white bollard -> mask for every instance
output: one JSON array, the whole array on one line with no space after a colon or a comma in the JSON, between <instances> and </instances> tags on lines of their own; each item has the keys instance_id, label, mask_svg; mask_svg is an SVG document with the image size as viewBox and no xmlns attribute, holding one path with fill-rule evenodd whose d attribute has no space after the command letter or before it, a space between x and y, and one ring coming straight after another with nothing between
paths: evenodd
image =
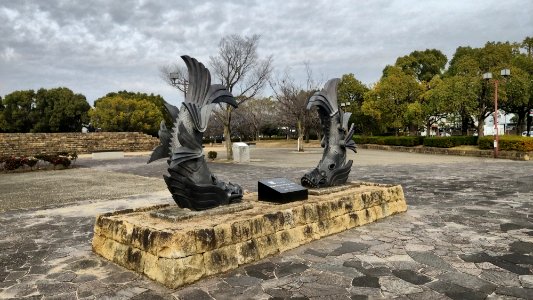
<instances>
[{"instance_id":1,"label":"white bollard","mask_svg":"<svg viewBox=\"0 0 533 300\"><path fill-rule=\"evenodd\" d=\"M234 162L244 163L245 162L250 162L250 154L249 147L246 143L240 142L232 143L233 157Z\"/></svg>"}]
</instances>

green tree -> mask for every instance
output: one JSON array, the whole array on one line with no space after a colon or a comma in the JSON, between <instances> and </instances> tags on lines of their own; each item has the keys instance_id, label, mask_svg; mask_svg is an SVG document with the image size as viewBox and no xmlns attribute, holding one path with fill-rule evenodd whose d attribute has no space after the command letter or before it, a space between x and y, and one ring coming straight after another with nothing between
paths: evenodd
<instances>
[{"instance_id":1,"label":"green tree","mask_svg":"<svg viewBox=\"0 0 533 300\"><path fill-rule=\"evenodd\" d=\"M462 90L462 96L455 91L447 91L456 95L453 99L453 107L460 110L456 112L462 116L463 122L472 116L476 119L478 123L477 127L478 135L483 137L484 121L488 116L494 112L494 84L487 82L483 82L482 74L486 72L492 72L495 79L500 80L499 74L500 69L510 67L513 56L516 51L516 47L508 42L504 43L489 42L482 48L459 47L450 62L450 66L445 76L454 78L448 79L449 83L447 87ZM503 106L507 100L504 88L501 88L498 95Z\"/></svg>"},{"instance_id":2,"label":"green tree","mask_svg":"<svg viewBox=\"0 0 533 300\"><path fill-rule=\"evenodd\" d=\"M34 132L80 132L83 123L87 122L88 118L87 112L89 111L90 107L85 97L80 94L75 94L69 88L61 87L47 90L42 88L38 90L35 96L35 106L31 113L32 118L35 122L31 131Z\"/></svg>"},{"instance_id":3,"label":"green tree","mask_svg":"<svg viewBox=\"0 0 533 300\"><path fill-rule=\"evenodd\" d=\"M447 62L447 58L440 50L434 49L427 49L423 51L413 51L408 55L397 58L395 65L403 70L407 74L415 76L418 81L423 81L428 82L436 75L441 75Z\"/></svg>"},{"instance_id":4,"label":"green tree","mask_svg":"<svg viewBox=\"0 0 533 300\"><path fill-rule=\"evenodd\" d=\"M33 122L31 118L31 113L35 103L35 92L32 90L24 90L20 91L15 91L5 96L2 102L4 106L0 121L0 126L2 126L2 131L12 133L21 132L19 133L29 132L33 127Z\"/></svg>"},{"instance_id":5,"label":"green tree","mask_svg":"<svg viewBox=\"0 0 533 300\"><path fill-rule=\"evenodd\" d=\"M360 81L356 79L353 73L343 75L338 87L338 95L339 103L349 102L350 104L349 110L352 114L350 119L350 123L353 123L356 133L368 134L376 129L376 120L372 117L364 114L362 110L365 95L370 89Z\"/></svg>"},{"instance_id":6,"label":"green tree","mask_svg":"<svg viewBox=\"0 0 533 300\"><path fill-rule=\"evenodd\" d=\"M157 106L159 110L164 117L165 123L169 126L174 123L171 117L168 113L164 105L165 101L164 98L159 95L140 93L129 92L124 90L125 91L113 92L109 93L104 97L109 97L120 96L125 99L141 100L145 100L150 102Z\"/></svg>"},{"instance_id":7,"label":"green tree","mask_svg":"<svg viewBox=\"0 0 533 300\"><path fill-rule=\"evenodd\" d=\"M163 119L163 115L157 106L148 100L142 99L134 99L126 98L120 95L113 95L115 96L104 97L97 100L93 109L89 110L89 115L94 125L101 128L105 131L129 132L138 131L153 135L157 135L160 123Z\"/></svg>"},{"instance_id":8,"label":"green tree","mask_svg":"<svg viewBox=\"0 0 533 300\"><path fill-rule=\"evenodd\" d=\"M526 37L523 41L521 46L526 50L527 54L527 56L531 58L533 54L533 37Z\"/></svg>"},{"instance_id":9,"label":"green tree","mask_svg":"<svg viewBox=\"0 0 533 300\"><path fill-rule=\"evenodd\" d=\"M415 104L419 99L423 91L421 86L414 76L404 73L400 67L388 67L380 81L375 85L373 89L366 93L364 102L362 106L362 112L367 115L373 117L379 121L382 126L393 129L396 136L401 129L408 129L412 134L417 130L416 126L421 123L418 105Z\"/></svg>"}]
</instances>

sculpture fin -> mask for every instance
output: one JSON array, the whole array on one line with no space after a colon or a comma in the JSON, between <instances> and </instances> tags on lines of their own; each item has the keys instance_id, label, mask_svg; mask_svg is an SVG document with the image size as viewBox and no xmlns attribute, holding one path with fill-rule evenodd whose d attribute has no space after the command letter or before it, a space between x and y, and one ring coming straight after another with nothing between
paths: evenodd
<instances>
[{"instance_id":1,"label":"sculpture fin","mask_svg":"<svg viewBox=\"0 0 533 300\"><path fill-rule=\"evenodd\" d=\"M147 163L150 163L156 160L163 158L168 158L168 157L170 153L170 149L171 135L166 126L164 120L162 120L160 124L160 129L158 132L160 143L153 151Z\"/></svg>"},{"instance_id":2,"label":"sculpture fin","mask_svg":"<svg viewBox=\"0 0 533 300\"><path fill-rule=\"evenodd\" d=\"M335 115L338 110L337 95L337 87L340 81L340 78L334 78L329 80L321 91L317 92L307 100L307 110L314 106L318 106L319 110L322 110L331 116Z\"/></svg>"},{"instance_id":3,"label":"sculpture fin","mask_svg":"<svg viewBox=\"0 0 533 300\"><path fill-rule=\"evenodd\" d=\"M153 151L147 163L150 163L156 160L158 160L164 158L168 158L169 156L169 150L168 146L162 145L158 145Z\"/></svg>"},{"instance_id":4,"label":"sculpture fin","mask_svg":"<svg viewBox=\"0 0 533 300\"><path fill-rule=\"evenodd\" d=\"M355 141L353 139L353 135L355 130L354 128L354 124L352 123L350 127L350 128L346 134L344 142L345 142L345 147L357 153Z\"/></svg>"},{"instance_id":5,"label":"sculpture fin","mask_svg":"<svg viewBox=\"0 0 533 300\"><path fill-rule=\"evenodd\" d=\"M350 117L353 114L350 112L344 112L342 115L342 128L346 130L348 130L348 124Z\"/></svg>"},{"instance_id":6,"label":"sculpture fin","mask_svg":"<svg viewBox=\"0 0 533 300\"><path fill-rule=\"evenodd\" d=\"M189 77L189 83L187 88L187 92L185 98L185 102L196 103L199 107L203 107L206 103L206 96L208 91L210 87L210 83L211 79L209 70L201 63L197 61L197 60L186 55L180 57L183 59L187 66Z\"/></svg>"},{"instance_id":7,"label":"sculpture fin","mask_svg":"<svg viewBox=\"0 0 533 300\"><path fill-rule=\"evenodd\" d=\"M170 104L165 101L164 104L165 107L167 111L170 115L174 121L175 121L178 116L179 112L179 109L175 106Z\"/></svg>"}]
</instances>

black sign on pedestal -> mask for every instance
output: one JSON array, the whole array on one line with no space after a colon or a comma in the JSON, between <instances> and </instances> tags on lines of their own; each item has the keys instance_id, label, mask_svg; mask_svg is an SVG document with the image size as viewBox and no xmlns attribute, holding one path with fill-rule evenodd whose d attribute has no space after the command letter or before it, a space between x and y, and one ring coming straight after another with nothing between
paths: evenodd
<instances>
[{"instance_id":1,"label":"black sign on pedestal","mask_svg":"<svg viewBox=\"0 0 533 300\"><path fill-rule=\"evenodd\" d=\"M258 200L263 201L282 203L286 203L299 200L304 200L308 199L308 189L285 178L275 178L271 179L266 179L258 181Z\"/></svg>"}]
</instances>

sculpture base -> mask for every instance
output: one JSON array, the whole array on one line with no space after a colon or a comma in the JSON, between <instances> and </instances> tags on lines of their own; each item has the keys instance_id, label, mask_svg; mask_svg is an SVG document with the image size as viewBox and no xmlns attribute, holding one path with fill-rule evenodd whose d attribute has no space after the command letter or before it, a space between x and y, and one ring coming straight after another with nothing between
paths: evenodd
<instances>
[{"instance_id":1,"label":"sculpture base","mask_svg":"<svg viewBox=\"0 0 533 300\"><path fill-rule=\"evenodd\" d=\"M122 266L140 273L171 288L176 288L196 281L201 278L234 269L241 265L253 262L347 229L363 225L397 213L406 211L407 207L401 186L366 183L351 183L344 186L318 190L320 195L310 189L308 200L275 205L265 202L258 202L256 193L246 194L243 199L243 203L231 205L219 212L186 212L193 214L184 218L172 219L181 213L172 212L178 208L166 205L114 212L101 215L97 217L92 245L94 252Z\"/></svg>"}]
</instances>

